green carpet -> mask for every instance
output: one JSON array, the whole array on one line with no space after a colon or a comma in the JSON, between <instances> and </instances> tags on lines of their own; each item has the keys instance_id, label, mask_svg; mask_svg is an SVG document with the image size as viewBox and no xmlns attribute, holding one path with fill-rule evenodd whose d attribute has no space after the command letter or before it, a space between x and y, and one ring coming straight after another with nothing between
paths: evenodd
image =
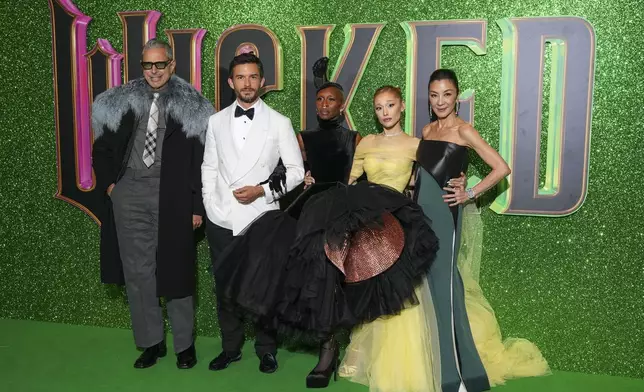
<instances>
[{"instance_id":1,"label":"green carpet","mask_svg":"<svg viewBox=\"0 0 644 392\"><path fill-rule=\"evenodd\" d=\"M304 377L315 364L316 359L313 355L292 353L282 349L278 355L280 367L277 373L270 375L262 374L257 370L258 362L251 343L245 344L243 360L220 372L212 372L207 369L208 362L220 352L220 342L214 338L198 338L197 348L199 363L191 370L176 370L174 355L170 354L150 369L138 370L131 366L138 353L133 347L130 330L78 326L30 321L0 319L0 392L65 391L144 391L167 392L190 391L241 392L273 391L277 392L306 391ZM508 381L506 385L494 388L493 392L533 392L540 391L555 392L644 391L644 380L564 372L555 372L552 376ZM368 392L367 388L342 379L328 387L327 391Z\"/></svg>"}]
</instances>

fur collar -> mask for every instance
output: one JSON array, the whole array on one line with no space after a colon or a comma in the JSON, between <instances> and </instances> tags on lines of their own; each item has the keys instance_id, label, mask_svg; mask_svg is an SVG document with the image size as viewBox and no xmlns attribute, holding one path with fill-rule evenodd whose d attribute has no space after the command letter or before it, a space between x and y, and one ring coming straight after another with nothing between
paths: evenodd
<instances>
[{"instance_id":1,"label":"fur collar","mask_svg":"<svg viewBox=\"0 0 644 392\"><path fill-rule=\"evenodd\" d=\"M128 111L132 110L137 118L143 117L151 105L152 98L149 92L147 83L144 78L138 78L123 85L112 88L98 95L92 106L92 125L95 139L101 137L105 128L113 132L117 132L122 118ZM205 98L191 85L183 79L173 75L168 83L168 93L162 94L161 98L168 116L178 123L182 125L181 130L189 137L197 137L203 145L209 118L214 112L212 104Z\"/></svg>"}]
</instances>

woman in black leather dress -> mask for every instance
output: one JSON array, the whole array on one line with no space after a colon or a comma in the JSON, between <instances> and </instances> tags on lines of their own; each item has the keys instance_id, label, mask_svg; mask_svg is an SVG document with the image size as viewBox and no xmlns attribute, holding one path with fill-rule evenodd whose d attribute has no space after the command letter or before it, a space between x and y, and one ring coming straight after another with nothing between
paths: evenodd
<instances>
[{"instance_id":1,"label":"woman in black leather dress","mask_svg":"<svg viewBox=\"0 0 644 392\"><path fill-rule=\"evenodd\" d=\"M440 249L428 275L438 323L440 348L442 392L456 392L464 385L468 392L484 391L508 378L542 375L548 372L548 366L535 345L523 339L516 339L504 345L501 341L495 315L479 289L465 291L462 278L457 266L457 258L460 242L463 203L474 199L497 184L510 173L510 168L497 151L487 144L473 127L457 116L458 84L456 75L452 70L440 69L431 74L429 86L429 100L432 121L423 128L423 138L417 150L417 161L420 166L417 178L415 198L426 214L434 223L432 227L439 239ZM455 189L448 186L448 180L467 170L469 149L477 153L492 169L484 179L474 186L465 190Z\"/></svg>"}]
</instances>

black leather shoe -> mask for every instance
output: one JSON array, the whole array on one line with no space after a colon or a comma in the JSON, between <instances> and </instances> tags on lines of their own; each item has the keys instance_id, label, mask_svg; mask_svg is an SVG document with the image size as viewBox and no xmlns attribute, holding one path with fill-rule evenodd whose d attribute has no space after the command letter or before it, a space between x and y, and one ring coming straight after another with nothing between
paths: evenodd
<instances>
[{"instance_id":1,"label":"black leather shoe","mask_svg":"<svg viewBox=\"0 0 644 392\"><path fill-rule=\"evenodd\" d=\"M195 346L193 344L187 349L177 354L177 360L176 364L178 369L189 369L195 366L197 362Z\"/></svg>"},{"instance_id":2,"label":"black leather shoe","mask_svg":"<svg viewBox=\"0 0 644 392\"><path fill-rule=\"evenodd\" d=\"M135 362L133 367L141 369L150 367L156 364L158 359L166 356L167 350L165 342L161 342L153 346L146 348L143 352Z\"/></svg>"},{"instance_id":3,"label":"black leather shoe","mask_svg":"<svg viewBox=\"0 0 644 392\"><path fill-rule=\"evenodd\" d=\"M278 363L274 355L270 353L267 353L262 356L259 367L260 372L267 373L274 373L278 368Z\"/></svg>"},{"instance_id":4,"label":"black leather shoe","mask_svg":"<svg viewBox=\"0 0 644 392\"><path fill-rule=\"evenodd\" d=\"M209 369L214 371L221 370L226 368L233 362L239 361L242 356L241 352L236 354L232 354L225 352L220 353L216 358L211 361L209 365Z\"/></svg>"}]
</instances>

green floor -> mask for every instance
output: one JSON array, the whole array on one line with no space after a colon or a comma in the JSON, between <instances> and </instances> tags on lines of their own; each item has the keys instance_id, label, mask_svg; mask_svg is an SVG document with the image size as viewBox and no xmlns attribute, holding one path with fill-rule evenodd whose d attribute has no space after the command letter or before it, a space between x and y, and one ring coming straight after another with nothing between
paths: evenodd
<instances>
[{"instance_id":1,"label":"green floor","mask_svg":"<svg viewBox=\"0 0 644 392\"><path fill-rule=\"evenodd\" d=\"M29 321L9 320L0 319L0 391L7 392L56 391L146 391L165 392L188 391L241 392L274 391L278 392L305 391L304 377L316 362L313 355L292 353L282 350L278 356L280 367L277 373L270 375L261 374L257 369L258 361L253 352L252 344L246 344L242 361L221 372L212 372L207 369L208 362L220 352L219 340L212 338L199 338L197 344L199 363L194 369L180 371L175 367L173 354L168 356L151 369L137 370L131 366L138 353L132 347L131 332L127 330L77 326ZM494 388L493 392L523 392L544 391L553 392L644 391L644 380L563 372L555 372L553 376L539 378L515 380L502 387ZM367 392L367 388L344 380L330 384L329 391Z\"/></svg>"}]
</instances>

